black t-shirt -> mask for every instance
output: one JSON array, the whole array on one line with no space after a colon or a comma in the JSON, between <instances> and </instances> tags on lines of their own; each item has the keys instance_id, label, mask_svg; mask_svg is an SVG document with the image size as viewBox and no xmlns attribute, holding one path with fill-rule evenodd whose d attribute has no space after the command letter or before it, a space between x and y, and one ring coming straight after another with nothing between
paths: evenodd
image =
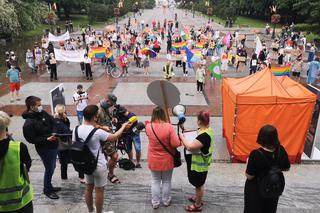
<instances>
[{"instance_id":1,"label":"black t-shirt","mask_svg":"<svg viewBox=\"0 0 320 213\"><path fill-rule=\"evenodd\" d=\"M211 140L210 136L206 133L203 133L199 135L196 137L196 141L197 139L201 144L202 142L203 147L200 149L203 154L205 155L209 153L210 144Z\"/></svg>"},{"instance_id":2,"label":"black t-shirt","mask_svg":"<svg viewBox=\"0 0 320 213\"><path fill-rule=\"evenodd\" d=\"M254 150L250 153L247 165L246 173L252 176L258 177L262 177L266 175L270 168L270 165L275 165L277 161L277 160L279 156L278 164L280 169L283 170L287 170L290 168L290 164L287 153L282 145L281 147L280 145L280 154L277 148L274 152L270 152L265 150L261 148ZM262 154L261 152L263 152L263 156Z\"/></svg>"}]
</instances>

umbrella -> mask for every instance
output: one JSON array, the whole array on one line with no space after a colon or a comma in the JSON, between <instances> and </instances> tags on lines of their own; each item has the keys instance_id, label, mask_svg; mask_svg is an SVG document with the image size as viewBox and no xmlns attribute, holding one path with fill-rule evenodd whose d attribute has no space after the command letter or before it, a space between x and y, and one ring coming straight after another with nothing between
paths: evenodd
<instances>
[{"instance_id":1,"label":"umbrella","mask_svg":"<svg viewBox=\"0 0 320 213\"><path fill-rule=\"evenodd\" d=\"M151 49L149 48L143 48L141 51L141 53L145 55L149 55L151 58L155 58L157 55L157 53Z\"/></svg>"}]
</instances>

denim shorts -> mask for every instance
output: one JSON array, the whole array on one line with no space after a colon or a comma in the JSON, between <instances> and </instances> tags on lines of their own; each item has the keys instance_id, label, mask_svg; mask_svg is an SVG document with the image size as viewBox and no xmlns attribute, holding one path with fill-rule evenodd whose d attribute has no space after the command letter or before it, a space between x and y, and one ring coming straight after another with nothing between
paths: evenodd
<instances>
[{"instance_id":1,"label":"denim shorts","mask_svg":"<svg viewBox=\"0 0 320 213\"><path fill-rule=\"evenodd\" d=\"M136 153L137 152L141 152L141 144L140 135L138 134L132 134L131 136L130 134L131 140L129 140L126 142L126 146L127 152L131 152L132 150L132 142L134 145Z\"/></svg>"}]
</instances>

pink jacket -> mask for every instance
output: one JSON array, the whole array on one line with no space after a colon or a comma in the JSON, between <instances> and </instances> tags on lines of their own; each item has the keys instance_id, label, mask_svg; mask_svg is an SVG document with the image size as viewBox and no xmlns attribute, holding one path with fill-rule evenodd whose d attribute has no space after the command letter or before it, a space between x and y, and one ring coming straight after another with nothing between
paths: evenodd
<instances>
[{"instance_id":1,"label":"pink jacket","mask_svg":"<svg viewBox=\"0 0 320 213\"><path fill-rule=\"evenodd\" d=\"M172 170L174 167L173 161L173 157L166 151L157 139L152 130L150 122L146 122L146 133L148 137L149 141L148 148L148 165L150 170L155 171L163 171ZM182 145L173 127L170 123L153 123L153 127L158 137L161 141L169 150L173 155L175 152L175 148L176 148Z\"/></svg>"}]
</instances>

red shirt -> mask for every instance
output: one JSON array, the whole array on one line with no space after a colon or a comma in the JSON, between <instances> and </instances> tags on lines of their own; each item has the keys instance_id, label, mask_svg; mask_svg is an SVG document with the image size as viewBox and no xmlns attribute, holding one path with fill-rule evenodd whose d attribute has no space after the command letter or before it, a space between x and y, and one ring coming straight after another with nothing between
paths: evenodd
<instances>
[{"instance_id":1,"label":"red shirt","mask_svg":"<svg viewBox=\"0 0 320 213\"><path fill-rule=\"evenodd\" d=\"M121 55L119 58L121 67L125 67L128 66L128 61L129 63L127 55L125 54Z\"/></svg>"}]
</instances>

